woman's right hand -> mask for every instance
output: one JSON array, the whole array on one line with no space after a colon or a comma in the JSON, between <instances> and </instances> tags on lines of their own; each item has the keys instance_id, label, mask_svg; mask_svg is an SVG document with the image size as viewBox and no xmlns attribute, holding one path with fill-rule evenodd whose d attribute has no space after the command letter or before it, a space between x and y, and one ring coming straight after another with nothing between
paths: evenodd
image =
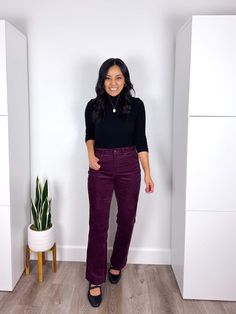
<instances>
[{"instance_id":1,"label":"woman's right hand","mask_svg":"<svg viewBox=\"0 0 236 314\"><path fill-rule=\"evenodd\" d=\"M101 166L101 165L98 164L99 158L98 158L93 154L92 154L88 156L89 160L89 167L94 170L99 170Z\"/></svg>"}]
</instances>

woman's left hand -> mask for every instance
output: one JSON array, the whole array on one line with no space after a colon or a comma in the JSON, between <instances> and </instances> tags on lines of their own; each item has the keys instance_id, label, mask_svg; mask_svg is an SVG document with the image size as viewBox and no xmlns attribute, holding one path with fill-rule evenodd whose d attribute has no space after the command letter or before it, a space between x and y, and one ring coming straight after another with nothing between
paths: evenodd
<instances>
[{"instance_id":1,"label":"woman's left hand","mask_svg":"<svg viewBox=\"0 0 236 314\"><path fill-rule=\"evenodd\" d=\"M146 185L146 189L144 190L148 193L150 193L154 192L154 184L152 179L150 175L145 175L144 180Z\"/></svg>"}]
</instances>

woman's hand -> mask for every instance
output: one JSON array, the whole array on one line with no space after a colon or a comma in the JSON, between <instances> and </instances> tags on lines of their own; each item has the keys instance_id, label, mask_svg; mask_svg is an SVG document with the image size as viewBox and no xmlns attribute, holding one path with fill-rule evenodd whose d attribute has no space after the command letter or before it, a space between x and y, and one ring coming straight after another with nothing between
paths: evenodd
<instances>
[{"instance_id":1,"label":"woman's hand","mask_svg":"<svg viewBox=\"0 0 236 314\"><path fill-rule=\"evenodd\" d=\"M101 165L98 164L99 158L97 158L94 154L90 154L88 155L89 161L89 167L94 170L99 170L101 166Z\"/></svg>"},{"instance_id":2,"label":"woman's hand","mask_svg":"<svg viewBox=\"0 0 236 314\"><path fill-rule=\"evenodd\" d=\"M145 191L148 193L150 193L154 192L154 184L150 175L145 175L144 178L144 182L145 180L146 187Z\"/></svg>"},{"instance_id":3,"label":"woman's hand","mask_svg":"<svg viewBox=\"0 0 236 314\"><path fill-rule=\"evenodd\" d=\"M148 152L146 151L141 151L143 152L139 152L138 155L141 162L142 167L144 171L144 179L146 186L145 192L150 193L154 192L154 184L151 177L150 172L149 161Z\"/></svg>"}]
</instances>

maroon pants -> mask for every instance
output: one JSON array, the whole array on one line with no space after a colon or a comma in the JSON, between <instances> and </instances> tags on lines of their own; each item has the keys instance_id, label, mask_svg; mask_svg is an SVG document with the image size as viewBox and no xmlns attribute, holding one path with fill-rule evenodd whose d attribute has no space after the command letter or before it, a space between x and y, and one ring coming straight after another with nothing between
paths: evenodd
<instances>
[{"instance_id":1,"label":"maroon pants","mask_svg":"<svg viewBox=\"0 0 236 314\"><path fill-rule=\"evenodd\" d=\"M91 283L96 284L100 284L106 281L107 259L107 236L109 224L109 215L112 196L114 189L118 206L117 221L117 229L114 242L112 255L110 261L116 270L120 270L126 265L128 252L133 229L135 221L137 205L140 187L140 167L137 153L135 147L128 147L109 149L95 148L95 154L99 159L99 163L102 167L98 170L94 170L90 168L88 172L88 188L90 208L89 227L87 254L86 279Z\"/></svg>"}]
</instances>

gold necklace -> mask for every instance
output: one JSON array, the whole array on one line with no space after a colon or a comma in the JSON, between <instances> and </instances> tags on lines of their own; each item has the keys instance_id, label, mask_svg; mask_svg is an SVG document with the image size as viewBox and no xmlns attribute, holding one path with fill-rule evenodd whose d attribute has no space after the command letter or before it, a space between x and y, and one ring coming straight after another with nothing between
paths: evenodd
<instances>
[{"instance_id":1,"label":"gold necklace","mask_svg":"<svg viewBox=\"0 0 236 314\"><path fill-rule=\"evenodd\" d=\"M112 109L113 113L116 113L116 106L117 106L120 95L119 95L116 101L116 102L114 106L111 99L109 95L109 99L111 103L113 110Z\"/></svg>"}]
</instances>

